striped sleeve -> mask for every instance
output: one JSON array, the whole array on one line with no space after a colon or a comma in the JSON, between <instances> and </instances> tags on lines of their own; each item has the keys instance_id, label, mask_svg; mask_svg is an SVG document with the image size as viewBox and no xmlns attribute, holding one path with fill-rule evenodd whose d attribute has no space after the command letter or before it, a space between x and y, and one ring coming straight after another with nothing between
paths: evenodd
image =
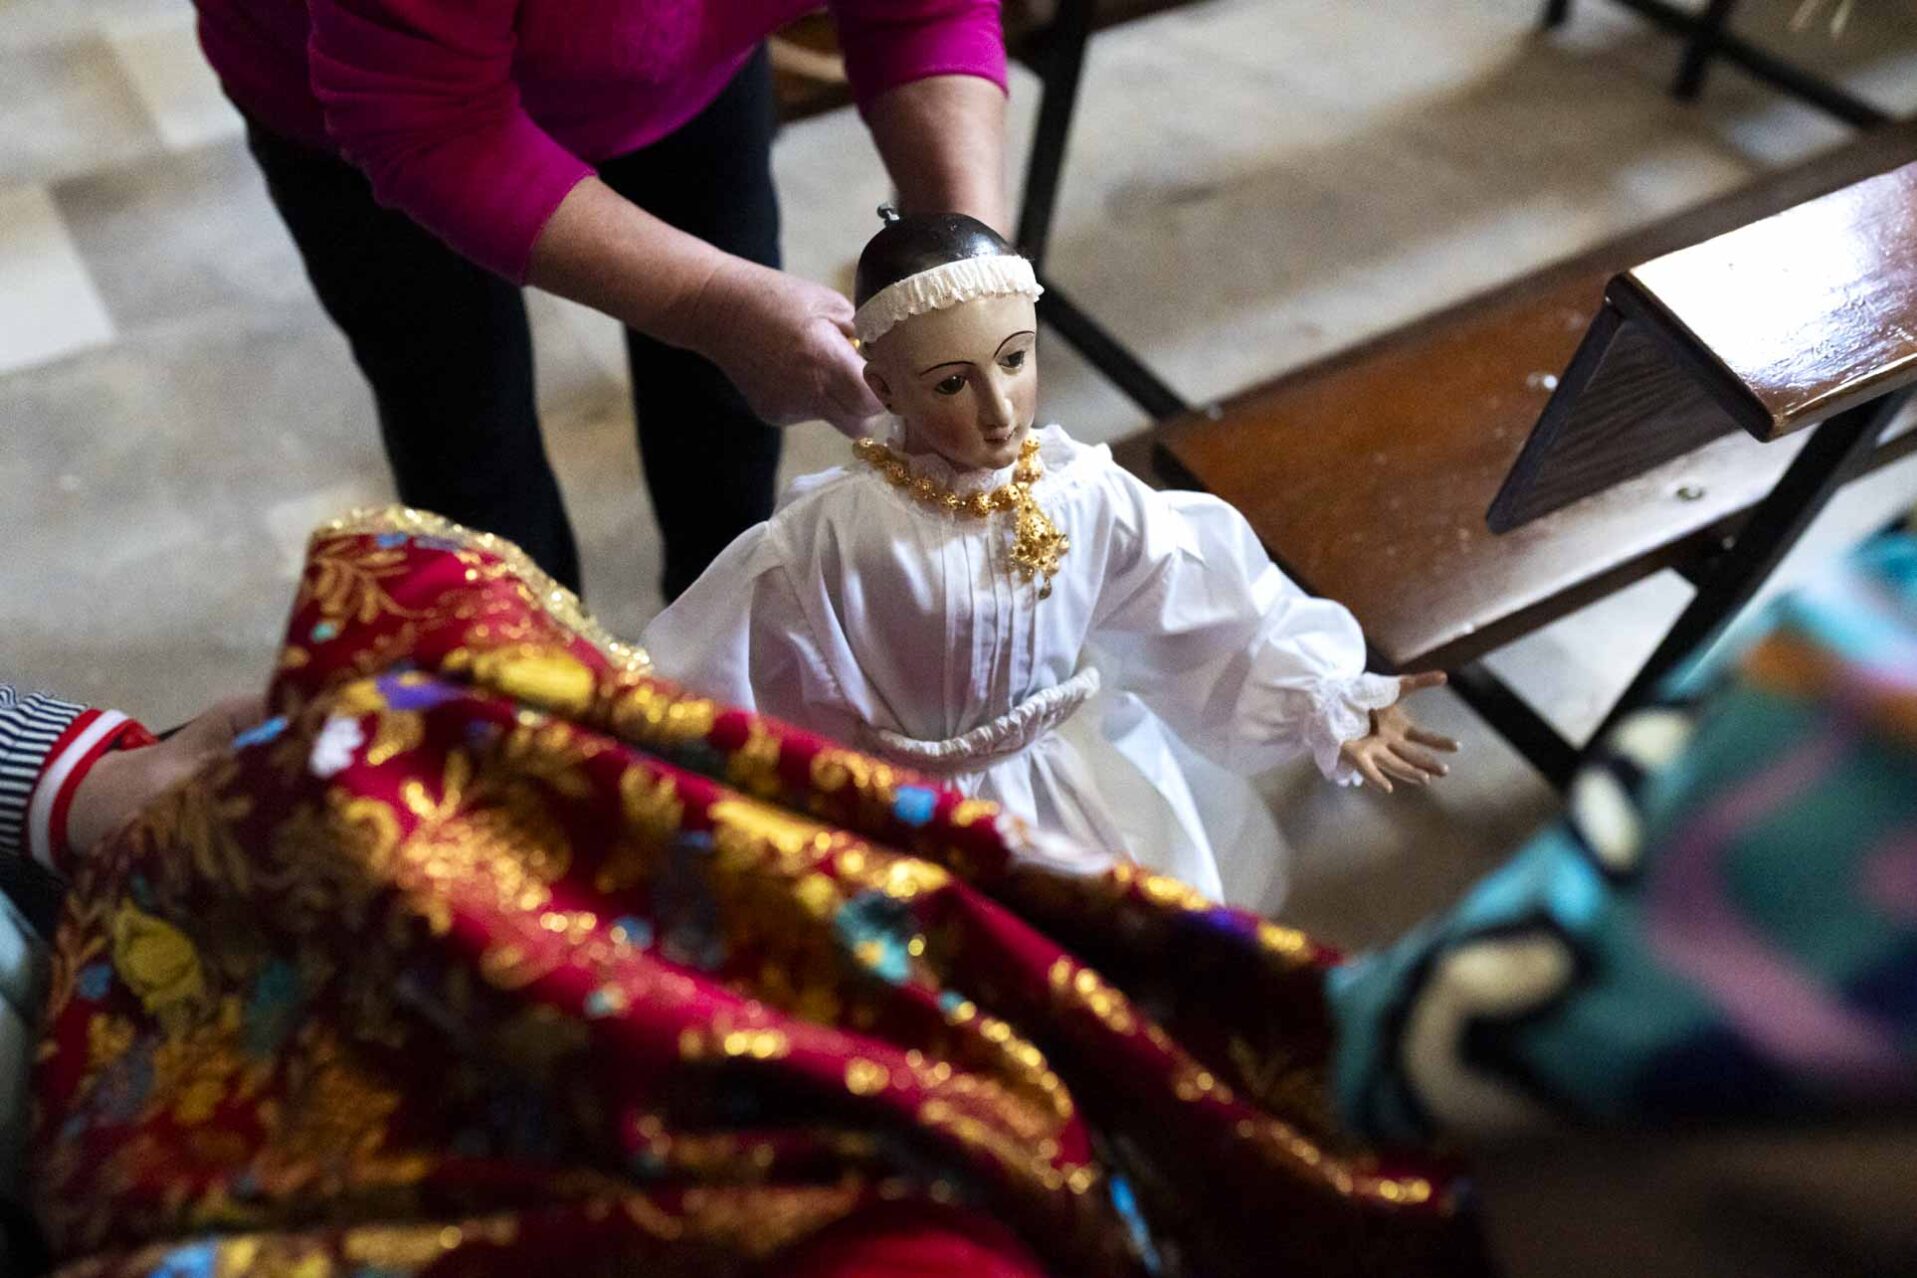
<instances>
[{"instance_id":1,"label":"striped sleeve","mask_svg":"<svg viewBox=\"0 0 1917 1278\"><path fill-rule=\"evenodd\" d=\"M24 695L0 683L0 855L25 855L49 870L60 871L67 854L67 815L80 784L97 760L110 750L152 744L154 738L140 725L120 712L91 709L40 693Z\"/></svg>"},{"instance_id":2,"label":"striped sleeve","mask_svg":"<svg viewBox=\"0 0 1917 1278\"><path fill-rule=\"evenodd\" d=\"M0 854L18 854L27 851L29 809L40 779L56 749L80 718L89 713L85 707L42 694L21 694L9 685L0 684Z\"/></svg>"}]
</instances>

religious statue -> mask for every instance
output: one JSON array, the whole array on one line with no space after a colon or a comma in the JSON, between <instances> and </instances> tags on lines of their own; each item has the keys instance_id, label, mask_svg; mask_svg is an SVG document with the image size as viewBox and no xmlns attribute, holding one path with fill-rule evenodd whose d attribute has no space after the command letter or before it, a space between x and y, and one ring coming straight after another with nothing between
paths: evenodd
<instances>
[{"instance_id":1,"label":"religious statue","mask_svg":"<svg viewBox=\"0 0 1917 1278\"><path fill-rule=\"evenodd\" d=\"M1156 491L1054 424L1038 428L1035 271L987 226L963 215L903 216L883 208L885 221L857 265L855 326L873 391L896 419L889 440L860 440L855 463L796 481L773 519L745 534L646 631L645 642L662 675L938 778L1078 847L1120 852L1215 896L1222 890L1207 830L1220 805L1195 802L1180 762L1196 753L1239 775L1264 770L1303 753L1338 783L1423 784L1447 771L1434 753L1457 743L1417 726L1399 705L1404 693L1442 683L1441 673L1392 677L1365 672L1363 635L1343 606L1308 596L1273 565L1243 517L1211 495Z\"/></svg>"}]
</instances>

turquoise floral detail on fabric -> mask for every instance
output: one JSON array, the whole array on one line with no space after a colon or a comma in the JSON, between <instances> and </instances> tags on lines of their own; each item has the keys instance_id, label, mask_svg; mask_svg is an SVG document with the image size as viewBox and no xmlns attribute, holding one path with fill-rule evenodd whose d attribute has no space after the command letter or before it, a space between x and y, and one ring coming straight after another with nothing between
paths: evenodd
<instances>
[{"instance_id":1,"label":"turquoise floral detail on fabric","mask_svg":"<svg viewBox=\"0 0 1917 1278\"><path fill-rule=\"evenodd\" d=\"M375 545L381 549L397 549L412 545L429 550L452 553L465 549L461 543L447 538L423 534L412 534L396 532L386 532L375 536Z\"/></svg>"},{"instance_id":2,"label":"turquoise floral detail on fabric","mask_svg":"<svg viewBox=\"0 0 1917 1278\"><path fill-rule=\"evenodd\" d=\"M283 734L288 725L288 719L284 715L272 717L259 724L240 733L232 740L232 748L237 750L271 742Z\"/></svg>"},{"instance_id":3,"label":"turquoise floral detail on fabric","mask_svg":"<svg viewBox=\"0 0 1917 1278\"><path fill-rule=\"evenodd\" d=\"M245 1012L247 1049L256 1056L269 1055L275 1050L297 1019L304 993L298 974L292 966L282 960L273 960L261 970L250 993Z\"/></svg>"},{"instance_id":4,"label":"turquoise floral detail on fabric","mask_svg":"<svg viewBox=\"0 0 1917 1278\"><path fill-rule=\"evenodd\" d=\"M150 1273L149 1278L215 1278L217 1259L217 1247L214 1242L207 1241L191 1244L168 1253Z\"/></svg>"},{"instance_id":5,"label":"turquoise floral detail on fabric","mask_svg":"<svg viewBox=\"0 0 1917 1278\"><path fill-rule=\"evenodd\" d=\"M916 934L916 920L908 904L878 891L866 891L844 903L835 917L835 928L844 946L860 964L894 986L904 983L910 974L909 943Z\"/></svg>"},{"instance_id":6,"label":"turquoise floral detail on fabric","mask_svg":"<svg viewBox=\"0 0 1917 1278\"><path fill-rule=\"evenodd\" d=\"M76 988L81 997L96 1002L105 998L112 984L113 974L110 964L102 961L89 964L81 970L76 981Z\"/></svg>"},{"instance_id":7,"label":"turquoise floral detail on fabric","mask_svg":"<svg viewBox=\"0 0 1917 1278\"><path fill-rule=\"evenodd\" d=\"M1108 1177L1108 1191L1111 1202L1125 1224L1133 1245L1148 1272L1156 1274L1163 1272L1163 1264L1153 1240L1150 1229L1138 1204L1132 1185L1126 1177L1115 1173Z\"/></svg>"},{"instance_id":8,"label":"turquoise floral detail on fabric","mask_svg":"<svg viewBox=\"0 0 1917 1278\"><path fill-rule=\"evenodd\" d=\"M611 935L615 941L641 949L649 948L654 942L654 928L649 920L635 916L622 916L612 924Z\"/></svg>"},{"instance_id":9,"label":"turquoise floral detail on fabric","mask_svg":"<svg viewBox=\"0 0 1917 1278\"><path fill-rule=\"evenodd\" d=\"M917 786L900 786L895 794L894 813L898 820L915 829L928 825L935 817L938 794L934 790Z\"/></svg>"}]
</instances>

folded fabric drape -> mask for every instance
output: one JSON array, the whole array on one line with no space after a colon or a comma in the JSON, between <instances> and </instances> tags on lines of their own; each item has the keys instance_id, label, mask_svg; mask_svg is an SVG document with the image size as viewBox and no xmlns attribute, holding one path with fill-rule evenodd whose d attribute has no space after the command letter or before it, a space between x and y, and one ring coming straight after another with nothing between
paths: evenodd
<instances>
[{"instance_id":1,"label":"folded fabric drape","mask_svg":"<svg viewBox=\"0 0 1917 1278\"><path fill-rule=\"evenodd\" d=\"M995 810L895 767L659 682L510 546L405 510L350 517L315 536L269 696L274 717L131 824L79 868L54 945L32 1150L35 1202L63 1277L174 1274L513 1275L537 1263L571 1273L738 1273L778 1263L833 1230L911 1210L1000 1222L1053 1273L1478 1273L1479 1251L1452 1178L1435 1158L1375 1154L1330 1117L1324 975L1337 957L1306 937L1129 866L1091 877L1055 873L1016 855L1023 832Z\"/></svg>"}]
</instances>

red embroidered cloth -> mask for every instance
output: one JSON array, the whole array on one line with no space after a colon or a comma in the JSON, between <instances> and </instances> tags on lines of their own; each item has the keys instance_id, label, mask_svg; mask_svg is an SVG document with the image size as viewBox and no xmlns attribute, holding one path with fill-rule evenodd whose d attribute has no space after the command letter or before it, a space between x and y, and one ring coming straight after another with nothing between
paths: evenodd
<instances>
[{"instance_id":1,"label":"red embroidered cloth","mask_svg":"<svg viewBox=\"0 0 1917 1278\"><path fill-rule=\"evenodd\" d=\"M995 1219L1056 1273L1474 1273L1478 1251L1436 1164L1381 1160L1335 1131L1326 1099L1323 973L1335 957L1305 937L1131 868L1082 879L1015 863L1021 832L992 808L816 738L659 683L510 546L410 511L353 517L315 536L270 697L277 717L143 815L77 871L55 946L50 1006L36 1082L35 1195L63 1275L511 1275L541 1264L569 1273L724 1274L767 1268L886 1212Z\"/></svg>"}]
</instances>

